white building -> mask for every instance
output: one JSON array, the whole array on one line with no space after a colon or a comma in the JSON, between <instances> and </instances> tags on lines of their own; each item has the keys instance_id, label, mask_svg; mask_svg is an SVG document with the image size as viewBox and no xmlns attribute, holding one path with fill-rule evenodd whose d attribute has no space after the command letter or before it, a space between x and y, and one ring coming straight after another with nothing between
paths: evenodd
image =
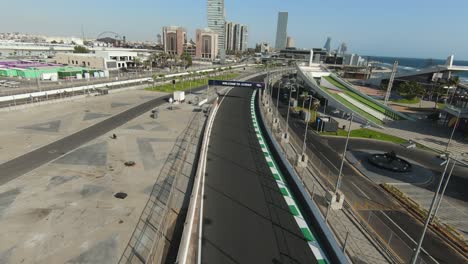
<instances>
[{"instance_id":1,"label":"white building","mask_svg":"<svg viewBox=\"0 0 468 264\"><path fill-rule=\"evenodd\" d=\"M104 50L102 51L95 51L96 56L102 57L103 58L107 61L115 61L117 65L117 68L123 68L134 67L135 65L135 59L139 57L137 52L127 51L114 51Z\"/></svg>"},{"instance_id":2,"label":"white building","mask_svg":"<svg viewBox=\"0 0 468 264\"><path fill-rule=\"evenodd\" d=\"M110 71L119 69L124 68L134 67L136 58L142 61L144 60L139 58L144 55L137 52L131 51L102 50L101 50L97 50L95 53L87 53L83 54L73 53L61 53L57 54L55 58L57 63L73 66L77 66L97 69L104 70L110 70Z\"/></svg>"}]
</instances>

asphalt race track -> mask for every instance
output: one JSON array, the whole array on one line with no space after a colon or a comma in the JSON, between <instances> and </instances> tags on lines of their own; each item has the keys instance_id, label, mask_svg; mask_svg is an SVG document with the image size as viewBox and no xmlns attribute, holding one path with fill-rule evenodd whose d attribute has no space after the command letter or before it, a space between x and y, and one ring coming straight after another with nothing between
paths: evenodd
<instances>
[{"instance_id":1,"label":"asphalt race track","mask_svg":"<svg viewBox=\"0 0 468 264\"><path fill-rule=\"evenodd\" d=\"M250 113L250 101L253 91L249 88L233 88L225 98L217 113L211 135L207 159L204 202L202 253L202 263L316 263L315 258L287 206L268 167L254 131Z\"/></svg>"}]
</instances>

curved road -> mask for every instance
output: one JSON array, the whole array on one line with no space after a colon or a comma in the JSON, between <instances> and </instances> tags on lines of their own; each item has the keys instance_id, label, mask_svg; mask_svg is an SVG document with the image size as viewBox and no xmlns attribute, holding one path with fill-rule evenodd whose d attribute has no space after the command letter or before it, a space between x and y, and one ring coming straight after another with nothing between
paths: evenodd
<instances>
[{"instance_id":1,"label":"curved road","mask_svg":"<svg viewBox=\"0 0 468 264\"><path fill-rule=\"evenodd\" d=\"M207 160L204 202L202 254L202 263L212 264L245 263L316 263L315 258L287 206L268 167L254 131L250 111L250 101L253 91L248 88L233 88L225 98L218 111L211 134Z\"/></svg>"}]
</instances>

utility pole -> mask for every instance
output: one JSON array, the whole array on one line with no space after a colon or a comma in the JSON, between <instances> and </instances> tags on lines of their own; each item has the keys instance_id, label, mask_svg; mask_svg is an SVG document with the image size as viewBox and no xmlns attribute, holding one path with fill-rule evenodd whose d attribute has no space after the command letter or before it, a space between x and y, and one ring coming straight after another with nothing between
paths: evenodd
<instances>
[{"instance_id":1,"label":"utility pole","mask_svg":"<svg viewBox=\"0 0 468 264\"><path fill-rule=\"evenodd\" d=\"M390 79L388 85L386 94L384 102L385 106L386 104L387 106L388 102L391 92L393 85L394 80L397 70L398 65L398 61L395 61L393 67Z\"/></svg>"}]
</instances>

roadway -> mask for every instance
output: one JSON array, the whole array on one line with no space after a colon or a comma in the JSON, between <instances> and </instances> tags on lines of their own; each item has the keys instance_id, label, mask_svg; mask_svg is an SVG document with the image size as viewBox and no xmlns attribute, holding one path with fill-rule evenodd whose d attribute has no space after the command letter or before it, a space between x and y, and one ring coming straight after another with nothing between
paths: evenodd
<instances>
[{"instance_id":1,"label":"roadway","mask_svg":"<svg viewBox=\"0 0 468 264\"><path fill-rule=\"evenodd\" d=\"M212 130L207 158L203 216L202 263L316 263L315 258L289 210L268 167L254 131L250 111L250 101L253 91L248 88L233 88L225 97L218 111Z\"/></svg>"},{"instance_id":2,"label":"roadway","mask_svg":"<svg viewBox=\"0 0 468 264\"><path fill-rule=\"evenodd\" d=\"M165 103L171 95L165 96L150 100L111 117L82 130L51 143L11 160L0 165L1 176L0 177L0 185L4 184L49 162L100 136L105 134L152 109ZM205 90L207 85L192 89L193 92Z\"/></svg>"},{"instance_id":3,"label":"roadway","mask_svg":"<svg viewBox=\"0 0 468 264\"><path fill-rule=\"evenodd\" d=\"M350 164L346 162L343 168L343 172L342 185L341 189L344 193L348 203L352 205L362 219L367 220L370 213L373 213L374 220L370 223L375 232L385 239L389 237L389 228L403 240L407 245L416 246L404 233L408 234L413 240L418 241L422 230L422 223L410 214L378 185L371 181L361 174ZM309 131L307 141L307 146L310 158L312 152L319 157L323 164L329 166L330 163L339 168L341 161L341 156L344 146L343 139L326 139L314 133ZM441 263L466 263L466 259L450 246L440 237L431 231L429 231L426 236L423 247L434 258ZM361 140L357 140L350 144L349 149L363 147L367 147L368 149L385 150L389 151L394 150L386 143L372 142L368 141L364 144ZM290 128L299 138L303 138L305 130L305 126L302 120L295 118L290 118ZM396 243L391 243L392 250L408 261L411 257L411 252ZM336 179L336 175L329 177L316 172L330 187L334 186ZM283 117L286 117L287 110L286 105L280 102L280 112ZM420 162L426 156L419 154L415 156L416 161ZM427 263L432 263L428 257L421 254ZM426 160L423 164L430 163ZM276 91L272 94L276 96ZM396 226L397 224L403 231Z\"/></svg>"},{"instance_id":4,"label":"roadway","mask_svg":"<svg viewBox=\"0 0 468 264\"><path fill-rule=\"evenodd\" d=\"M2 164L0 164L0 185L10 181L41 166L46 163L52 161L86 143L100 136L105 134L135 118L166 102L171 95L169 95L150 100L127 110L82 130L61 139L30 152ZM206 85L191 89L193 92L205 90L207 86Z\"/></svg>"}]
</instances>

